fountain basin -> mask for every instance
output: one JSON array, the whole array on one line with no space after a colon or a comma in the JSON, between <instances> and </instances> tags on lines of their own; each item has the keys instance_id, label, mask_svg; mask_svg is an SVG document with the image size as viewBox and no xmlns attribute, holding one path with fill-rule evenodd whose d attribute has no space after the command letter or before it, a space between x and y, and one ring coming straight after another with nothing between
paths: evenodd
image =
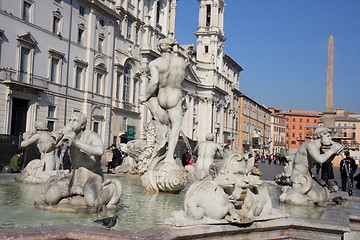
<instances>
[{"instance_id":1,"label":"fountain basin","mask_svg":"<svg viewBox=\"0 0 360 240\"><path fill-rule=\"evenodd\" d=\"M346 208L326 208L279 205L277 198L281 188L267 181L274 206L282 209L289 213L291 217L254 222L250 225L207 225L183 227L179 228L163 225L164 220L171 216L172 211L182 209L186 188L180 194L158 193L148 193L144 190L139 176L119 176L123 186L123 191L120 203L116 209L97 213L61 213L41 210L34 208L34 202L40 200L40 196L44 189L44 184L30 184L18 183L12 178L0 179L0 239L16 238L27 239L87 239L91 238L102 239L196 239L200 238L207 239L214 239L220 236L224 239L239 239L239 236L257 239L284 239L288 238L323 239L360 239L360 202L357 202L358 198L353 198ZM93 221L107 216L111 216L116 213L120 216L112 231L105 230ZM114 177L114 175L108 175L105 177Z\"/></svg>"}]
</instances>

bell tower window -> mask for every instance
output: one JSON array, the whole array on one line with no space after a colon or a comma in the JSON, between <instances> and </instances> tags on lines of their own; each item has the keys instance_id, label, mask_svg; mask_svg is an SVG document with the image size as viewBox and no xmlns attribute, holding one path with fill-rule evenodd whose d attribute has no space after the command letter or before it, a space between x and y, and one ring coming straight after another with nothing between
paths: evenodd
<instances>
[{"instance_id":1,"label":"bell tower window","mask_svg":"<svg viewBox=\"0 0 360 240\"><path fill-rule=\"evenodd\" d=\"M209 27L211 22L211 6L212 5L208 4L206 6L206 26Z\"/></svg>"}]
</instances>

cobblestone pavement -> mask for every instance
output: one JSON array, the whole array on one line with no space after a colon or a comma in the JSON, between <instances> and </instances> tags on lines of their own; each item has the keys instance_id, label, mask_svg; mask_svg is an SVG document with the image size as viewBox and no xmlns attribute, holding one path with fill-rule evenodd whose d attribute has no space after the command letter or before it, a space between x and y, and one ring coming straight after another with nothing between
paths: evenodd
<instances>
[{"instance_id":1,"label":"cobblestone pavement","mask_svg":"<svg viewBox=\"0 0 360 240\"><path fill-rule=\"evenodd\" d=\"M264 163L260 163L259 166L260 171L263 172L262 180L271 180L273 181L275 176L283 171L284 166L275 164L269 164L266 162ZM341 190L341 180L339 167L335 167L333 168L335 180L337 182ZM360 189L356 189L355 186L356 182L354 182L353 196L358 197L360 197ZM314 176L321 177L315 173L315 167L312 171L314 175ZM356 176L360 171L360 167L355 174ZM341 194L345 193L345 196L348 195L344 192L338 190L343 193Z\"/></svg>"}]
</instances>

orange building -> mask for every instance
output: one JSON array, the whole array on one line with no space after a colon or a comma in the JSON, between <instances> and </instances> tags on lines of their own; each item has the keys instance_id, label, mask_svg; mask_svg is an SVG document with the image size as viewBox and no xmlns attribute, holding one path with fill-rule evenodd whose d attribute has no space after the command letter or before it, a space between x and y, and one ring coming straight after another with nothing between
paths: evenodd
<instances>
[{"instance_id":1,"label":"orange building","mask_svg":"<svg viewBox=\"0 0 360 240\"><path fill-rule=\"evenodd\" d=\"M289 150L293 149L296 150L300 147L301 144L310 139L316 126L318 126L321 120L322 113L314 111L290 110L286 112L277 113L280 116L285 117L286 121L286 135L285 139L286 145L286 149Z\"/></svg>"}]
</instances>

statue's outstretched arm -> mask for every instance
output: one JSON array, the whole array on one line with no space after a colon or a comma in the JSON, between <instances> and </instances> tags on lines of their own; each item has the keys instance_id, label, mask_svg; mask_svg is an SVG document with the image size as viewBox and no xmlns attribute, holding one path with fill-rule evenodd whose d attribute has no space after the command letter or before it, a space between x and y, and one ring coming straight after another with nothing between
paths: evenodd
<instances>
[{"instance_id":1,"label":"statue's outstretched arm","mask_svg":"<svg viewBox=\"0 0 360 240\"><path fill-rule=\"evenodd\" d=\"M39 140L40 136L39 134L35 134L33 135L29 138L28 139L21 142L21 147L26 147L35 142Z\"/></svg>"},{"instance_id":2,"label":"statue's outstretched arm","mask_svg":"<svg viewBox=\"0 0 360 240\"><path fill-rule=\"evenodd\" d=\"M307 150L311 157L318 163L323 163L329 160L335 156L340 149L341 151L341 145L335 142L334 142L330 149L326 152L322 154L320 152L316 145L309 144L307 147Z\"/></svg>"}]
</instances>

